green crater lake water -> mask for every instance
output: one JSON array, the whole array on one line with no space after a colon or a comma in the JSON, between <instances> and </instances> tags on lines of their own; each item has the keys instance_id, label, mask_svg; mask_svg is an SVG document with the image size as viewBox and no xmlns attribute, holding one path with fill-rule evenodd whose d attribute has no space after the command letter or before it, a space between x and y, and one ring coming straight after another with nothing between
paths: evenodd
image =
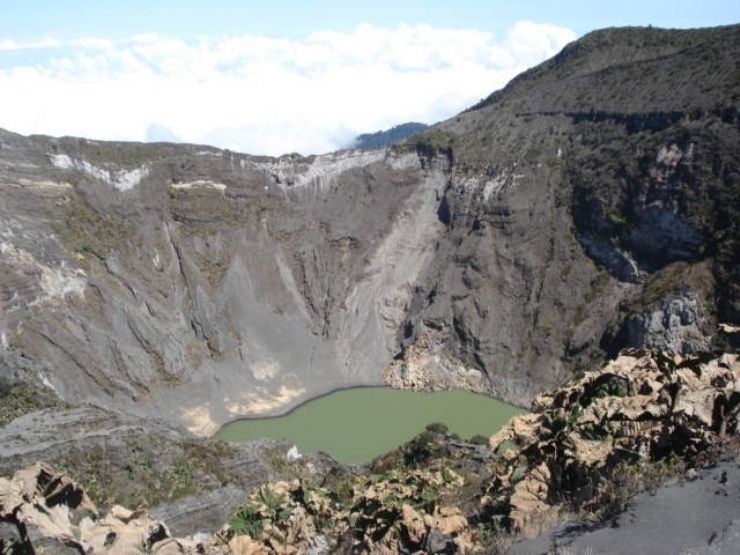
<instances>
[{"instance_id":1,"label":"green crater lake water","mask_svg":"<svg viewBox=\"0 0 740 555\"><path fill-rule=\"evenodd\" d=\"M517 408L486 396L463 391L446 391L430 393L396 390L383 387L364 387L338 391L310 401L285 416L235 421L224 426L217 436L222 440L242 442L261 437L285 440L296 444L301 452L324 451L343 463L364 463L406 442L432 422L442 422L465 440L476 434L491 435L500 429L509 418L523 411Z\"/></svg>"}]
</instances>

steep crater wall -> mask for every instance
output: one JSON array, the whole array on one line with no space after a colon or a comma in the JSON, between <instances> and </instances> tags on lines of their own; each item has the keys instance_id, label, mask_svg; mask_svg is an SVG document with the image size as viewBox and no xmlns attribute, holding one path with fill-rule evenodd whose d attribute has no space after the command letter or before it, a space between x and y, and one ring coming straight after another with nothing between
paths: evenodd
<instances>
[{"instance_id":1,"label":"steep crater wall","mask_svg":"<svg viewBox=\"0 0 740 555\"><path fill-rule=\"evenodd\" d=\"M205 435L236 416L279 413L310 397L339 387L382 383L422 389L461 387L491 394L524 407L539 392L565 382L576 371L590 369L625 346L647 346L683 355L714 346L716 324L740 321L738 80L738 26L696 31L612 29L590 34L518 78L477 106L389 149L347 151L321 156L253 157L197 145L129 144L0 134L0 355L29 363L41 384L71 403L91 403L142 416L154 416Z\"/></svg>"}]
</instances>

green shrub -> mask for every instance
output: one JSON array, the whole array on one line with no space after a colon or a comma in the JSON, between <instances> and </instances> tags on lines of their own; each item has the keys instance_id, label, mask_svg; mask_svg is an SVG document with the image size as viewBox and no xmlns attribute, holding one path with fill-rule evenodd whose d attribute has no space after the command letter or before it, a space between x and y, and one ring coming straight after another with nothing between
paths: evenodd
<instances>
[{"instance_id":1,"label":"green shrub","mask_svg":"<svg viewBox=\"0 0 740 555\"><path fill-rule=\"evenodd\" d=\"M592 397L596 399L610 396L623 397L628 394L628 389L622 379L613 379L600 384L594 391Z\"/></svg>"},{"instance_id":2,"label":"green shrub","mask_svg":"<svg viewBox=\"0 0 740 555\"><path fill-rule=\"evenodd\" d=\"M469 442L478 445L488 445L490 439L486 436L481 434L476 434L470 438Z\"/></svg>"},{"instance_id":3,"label":"green shrub","mask_svg":"<svg viewBox=\"0 0 740 555\"><path fill-rule=\"evenodd\" d=\"M12 383L5 378L0 377L0 426L4 426L13 420L21 416L53 404L44 402L38 394L23 383Z\"/></svg>"},{"instance_id":4,"label":"green shrub","mask_svg":"<svg viewBox=\"0 0 740 555\"><path fill-rule=\"evenodd\" d=\"M430 424L426 426L426 430L433 433L438 434L447 434L449 430L448 426L443 423L435 422Z\"/></svg>"},{"instance_id":5,"label":"green shrub","mask_svg":"<svg viewBox=\"0 0 740 555\"><path fill-rule=\"evenodd\" d=\"M256 508L250 505L246 505L231 517L229 524L236 535L248 535L257 540L263 529L263 524L260 516Z\"/></svg>"},{"instance_id":6,"label":"green shrub","mask_svg":"<svg viewBox=\"0 0 740 555\"><path fill-rule=\"evenodd\" d=\"M407 466L417 464L426 461L431 457L436 440L436 434L428 430L425 430L410 441L404 448L404 462Z\"/></svg>"},{"instance_id":7,"label":"green shrub","mask_svg":"<svg viewBox=\"0 0 740 555\"><path fill-rule=\"evenodd\" d=\"M432 485L421 491L419 503L417 503L417 507L421 508L430 514L434 512L435 509L439 503L439 494L437 490Z\"/></svg>"},{"instance_id":8,"label":"green shrub","mask_svg":"<svg viewBox=\"0 0 740 555\"><path fill-rule=\"evenodd\" d=\"M271 488L263 485L258 491L258 499L266 508L269 513L276 519L282 505L286 503L286 497L282 494L277 493Z\"/></svg>"}]
</instances>

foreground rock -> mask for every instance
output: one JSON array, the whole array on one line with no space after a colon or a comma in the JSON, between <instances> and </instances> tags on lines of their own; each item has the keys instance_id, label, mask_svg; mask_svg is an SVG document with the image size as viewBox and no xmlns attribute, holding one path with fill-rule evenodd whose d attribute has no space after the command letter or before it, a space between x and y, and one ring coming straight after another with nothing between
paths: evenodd
<instances>
[{"instance_id":1,"label":"foreground rock","mask_svg":"<svg viewBox=\"0 0 740 555\"><path fill-rule=\"evenodd\" d=\"M628 510L606 525L598 526L588 522L565 522L537 538L516 542L506 555L582 554L603 555L630 555L636 553L650 553L656 555L674 555L678 553L687 553L707 555L735 555L740 547L740 461L734 457L702 470L689 479L638 495L631 501Z\"/></svg>"},{"instance_id":2,"label":"foreground rock","mask_svg":"<svg viewBox=\"0 0 740 555\"><path fill-rule=\"evenodd\" d=\"M168 529L144 512L131 512L116 506L102 515L77 485L39 464L0 482L0 519L16 527L10 545L53 541L96 552L137 549L166 553L184 552L287 555L336 551L384 554L399 553L491 553L505 548L510 538L537 535L563 519L577 515L583 522L596 524L618 517L639 490L660 485L669 478L696 475L694 468L728 450L737 452L740 435L740 358L735 354L667 358L642 350L628 350L600 370L588 372L566 386L536 399L530 414L515 417L484 447L449 437L442 426L432 427L397 451L387 454L356 474L333 471L265 484L248 494L223 528L201 540L171 538ZM730 529L721 541L734 547L735 537ZM727 510L740 509L733 497ZM728 514L731 523L740 517Z\"/></svg>"},{"instance_id":3,"label":"foreground rock","mask_svg":"<svg viewBox=\"0 0 740 555\"><path fill-rule=\"evenodd\" d=\"M608 495L620 493L611 490L615 476L636 465L647 465L674 458L684 464L690 464L713 447L738 435L740 403L740 363L736 354L727 354L717 358L661 358L640 350L630 350L600 370L590 372L566 387L535 399L532 414L516 417L490 440L491 448L504 450L498 471L485 500L486 508L492 515L503 516L513 529L525 534L537 533L565 511L592 506L593 513L597 513Z\"/></svg>"},{"instance_id":4,"label":"foreground rock","mask_svg":"<svg viewBox=\"0 0 740 555\"><path fill-rule=\"evenodd\" d=\"M445 472L416 470L404 472L392 472L382 476L360 477L350 484L343 499L341 492L296 482L290 484L282 482L264 487L248 498L246 504L235 515L222 533L229 541L229 547L238 553L237 547L248 545L257 552L286 555L305 552L322 553L339 547L362 553L437 552L468 551L472 549L473 534L459 508L439 505L439 497L463 485L464 480L449 469Z\"/></svg>"},{"instance_id":5,"label":"foreground rock","mask_svg":"<svg viewBox=\"0 0 740 555\"><path fill-rule=\"evenodd\" d=\"M65 552L64 546L85 553L134 553L147 551L169 554L195 552L195 543L182 540L171 540L164 525L150 518L145 511L134 512L116 505L106 514L101 514L83 491L69 479L42 465L36 465L16 473L11 480L0 478L0 520L15 527L16 535L0 539L0 544L11 552L29 550L33 553L34 545L43 542L52 553Z\"/></svg>"},{"instance_id":6,"label":"foreground rock","mask_svg":"<svg viewBox=\"0 0 740 555\"><path fill-rule=\"evenodd\" d=\"M21 416L0 430L0 475L12 476L16 470L30 466L40 460L73 478L100 509L122 505L134 510L147 509L159 519L166 521L173 534L185 535L217 529L241 504L246 495L265 482L318 475L340 470L338 464L325 454L307 454L299 460L290 461L287 454L292 445L271 440L259 440L241 444L228 444L219 441L195 438L179 430L172 429L159 422L128 417L93 407L48 408Z\"/></svg>"}]
</instances>

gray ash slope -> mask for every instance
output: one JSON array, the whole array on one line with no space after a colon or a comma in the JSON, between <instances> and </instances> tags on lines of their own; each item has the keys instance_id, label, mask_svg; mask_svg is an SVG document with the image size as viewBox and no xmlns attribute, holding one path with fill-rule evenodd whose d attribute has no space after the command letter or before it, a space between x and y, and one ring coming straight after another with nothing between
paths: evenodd
<instances>
[{"instance_id":1,"label":"gray ash slope","mask_svg":"<svg viewBox=\"0 0 740 555\"><path fill-rule=\"evenodd\" d=\"M15 371L73 405L92 404L132 416L152 416L204 436L239 415L279 413L308 398L339 387L382 383L423 388L463 386L526 406L533 395L561 383L576 370L590 367L624 346L645 345L670 352L686 353L714 346L717 322L738 323L740 312L738 241L740 166L740 25L706 30L612 29L589 34L470 110L399 145L380 150L346 151L323 156L263 158L192 145L116 143L0 133L0 354Z\"/></svg>"}]
</instances>

